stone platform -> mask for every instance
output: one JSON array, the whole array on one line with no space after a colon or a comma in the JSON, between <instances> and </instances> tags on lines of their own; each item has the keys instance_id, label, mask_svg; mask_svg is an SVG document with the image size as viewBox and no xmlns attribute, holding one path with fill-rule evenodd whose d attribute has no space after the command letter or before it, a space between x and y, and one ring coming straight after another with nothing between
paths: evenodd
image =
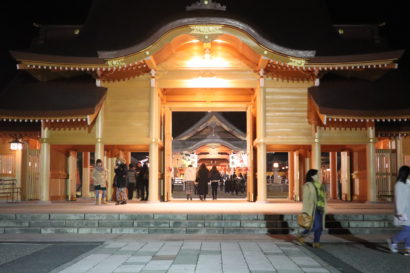
<instances>
[{"instance_id":1,"label":"stone platform","mask_svg":"<svg viewBox=\"0 0 410 273\"><path fill-rule=\"evenodd\" d=\"M162 203L136 202L117 206L112 203L107 205L96 206L91 199L74 202L55 202L51 203L27 202L0 205L0 233L25 233L48 234L64 233L79 234L294 234L300 231L296 221L296 216L301 210L301 203L285 201L281 202L255 203L232 201L197 201L189 202L178 201ZM394 232L398 229L392 225L393 216L393 205L389 203L371 204L358 203L330 202L328 208L328 213L326 222L327 232L331 234L389 234Z\"/></svg>"}]
</instances>

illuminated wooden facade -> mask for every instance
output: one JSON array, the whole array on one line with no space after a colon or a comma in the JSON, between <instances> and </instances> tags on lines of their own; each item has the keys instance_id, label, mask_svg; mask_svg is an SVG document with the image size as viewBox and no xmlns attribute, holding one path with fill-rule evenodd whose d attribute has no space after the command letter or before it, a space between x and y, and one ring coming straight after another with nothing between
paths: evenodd
<instances>
[{"instance_id":1,"label":"illuminated wooden facade","mask_svg":"<svg viewBox=\"0 0 410 273\"><path fill-rule=\"evenodd\" d=\"M287 152L289 156L289 199L300 200L304 172L309 168L321 168L321 153L330 152L331 198L336 198L336 152L341 153L344 200L377 201L376 170L377 148L397 151L397 165L409 163L410 141L405 135L408 131L396 125L390 130L377 130L382 122L406 123L410 112L361 112L320 105L321 78L330 73L382 74L396 67L403 51L382 51L370 54L334 55L318 56L314 50L288 48L265 38L249 25L224 14L219 5L211 1L202 1L186 10L186 17L170 20L142 42L113 50L98 50L95 56L69 56L40 52L12 52L21 73L30 78L30 86L19 88L20 96L34 88L40 89L37 98L57 107L24 109L0 104L1 138L1 154L15 153L16 167L14 173L23 188L22 199L38 199L43 200L71 198L75 190L76 152L84 152L85 159L91 151L107 165L111 180L116 157L129 157L129 152L150 152L150 202L167 201L170 192L172 157L172 111L247 112L246 151L249 160L248 201L266 202L266 153L270 151ZM39 149L39 183L29 189L29 155ZM28 142L22 151L10 152L7 143L15 138ZM59 86L68 84L67 92L74 88L77 96L55 96ZM62 103L61 100L75 101L86 93L91 97L81 108L75 103ZM80 35L83 29L72 27L73 37ZM208 13L194 13L198 8ZM87 183L82 194L87 197ZM18 123L23 128L11 128ZM8 93L15 92L12 85ZM213 12L218 12L218 16L212 16Z\"/></svg>"}]
</instances>

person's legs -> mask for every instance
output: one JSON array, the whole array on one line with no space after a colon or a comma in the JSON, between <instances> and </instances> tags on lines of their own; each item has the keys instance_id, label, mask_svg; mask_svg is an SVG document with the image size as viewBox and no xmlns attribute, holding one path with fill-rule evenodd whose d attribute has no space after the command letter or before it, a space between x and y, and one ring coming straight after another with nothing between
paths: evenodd
<instances>
[{"instance_id":1,"label":"person's legs","mask_svg":"<svg viewBox=\"0 0 410 273\"><path fill-rule=\"evenodd\" d=\"M102 192L102 198L101 196L102 202L103 204L107 204L106 197L106 187L103 187L101 188Z\"/></svg>"},{"instance_id":2,"label":"person's legs","mask_svg":"<svg viewBox=\"0 0 410 273\"><path fill-rule=\"evenodd\" d=\"M317 210L316 210L314 222L313 226L314 236L313 247L320 247L320 243L319 245L321 234L322 234L323 224L323 215L321 211Z\"/></svg>"}]
</instances>

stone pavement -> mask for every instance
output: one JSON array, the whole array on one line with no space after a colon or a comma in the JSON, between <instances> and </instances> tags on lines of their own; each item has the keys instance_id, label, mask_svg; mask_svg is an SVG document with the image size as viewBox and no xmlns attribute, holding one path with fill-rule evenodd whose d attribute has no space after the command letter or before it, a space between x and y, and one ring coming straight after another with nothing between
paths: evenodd
<instances>
[{"instance_id":1,"label":"stone pavement","mask_svg":"<svg viewBox=\"0 0 410 273\"><path fill-rule=\"evenodd\" d=\"M143 237L122 236L106 240L104 244L83 255L71 262L55 269L50 273L137 273L216 273L220 272L229 273L258 273L279 272L288 273L311 272L339 272L313 255L303 247L296 245L284 238L275 238L267 236L255 236L231 237L205 236L193 237L189 236L166 237Z\"/></svg>"}]
</instances>

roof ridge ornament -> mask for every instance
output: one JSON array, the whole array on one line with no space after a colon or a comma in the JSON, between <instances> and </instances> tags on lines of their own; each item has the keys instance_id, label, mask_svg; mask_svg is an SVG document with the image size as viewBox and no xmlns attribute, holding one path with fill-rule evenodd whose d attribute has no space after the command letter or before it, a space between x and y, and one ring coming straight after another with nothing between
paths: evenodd
<instances>
[{"instance_id":1,"label":"roof ridge ornament","mask_svg":"<svg viewBox=\"0 0 410 273\"><path fill-rule=\"evenodd\" d=\"M199 10L215 10L226 11L226 6L224 6L219 3L214 2L211 0L201 0L199 1L194 3L189 6L186 6L186 11Z\"/></svg>"}]
</instances>

